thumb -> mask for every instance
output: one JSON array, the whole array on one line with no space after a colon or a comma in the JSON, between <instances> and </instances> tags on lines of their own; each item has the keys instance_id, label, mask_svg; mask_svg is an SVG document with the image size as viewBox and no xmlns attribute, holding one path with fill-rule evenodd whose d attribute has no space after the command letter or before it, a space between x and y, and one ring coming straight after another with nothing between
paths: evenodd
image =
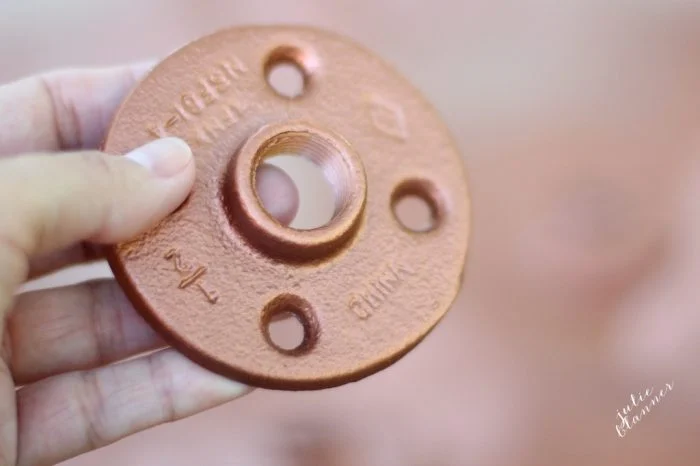
<instances>
[{"instance_id":1,"label":"thumb","mask_svg":"<svg viewBox=\"0 0 700 466\"><path fill-rule=\"evenodd\" d=\"M31 154L0 160L0 281L3 289L13 289L27 278L29 260L38 255L43 255L82 241L91 241L105 243L124 241L147 229L171 212L186 199L192 187L195 176L195 165L191 151L184 141L170 138L153 141L124 156L109 155L96 151L59 154Z\"/></svg>"},{"instance_id":2,"label":"thumb","mask_svg":"<svg viewBox=\"0 0 700 466\"><path fill-rule=\"evenodd\" d=\"M191 151L183 140L172 138L155 140L122 157L95 152L72 153L59 155L25 155L0 162L0 211L4 213L0 223L0 238L20 251L28 258L53 251L83 240L108 243L125 240L141 232L168 214L184 201L192 187L195 175L195 166Z\"/></svg>"}]
</instances>

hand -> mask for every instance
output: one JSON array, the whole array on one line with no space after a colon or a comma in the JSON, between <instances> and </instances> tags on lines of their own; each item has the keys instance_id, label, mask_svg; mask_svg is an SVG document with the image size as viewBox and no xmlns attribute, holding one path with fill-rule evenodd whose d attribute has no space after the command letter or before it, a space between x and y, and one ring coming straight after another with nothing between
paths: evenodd
<instances>
[{"instance_id":1,"label":"hand","mask_svg":"<svg viewBox=\"0 0 700 466\"><path fill-rule=\"evenodd\" d=\"M73 264L99 258L95 245L124 241L145 230L175 209L189 195L195 176L195 162L187 145L178 139L157 140L122 157L103 154L95 150L118 104L147 67L127 67L106 70L58 73L26 79L0 88L0 285L0 466L53 464L159 424L188 416L244 395L248 388L202 369L172 349L168 349L136 313L113 280L99 281L15 295L22 282ZM294 185L283 171L267 165L258 178L258 191L265 206L281 221L290 222L296 211L297 197ZM161 350L136 358L130 357L156 349Z\"/></svg>"}]
</instances>

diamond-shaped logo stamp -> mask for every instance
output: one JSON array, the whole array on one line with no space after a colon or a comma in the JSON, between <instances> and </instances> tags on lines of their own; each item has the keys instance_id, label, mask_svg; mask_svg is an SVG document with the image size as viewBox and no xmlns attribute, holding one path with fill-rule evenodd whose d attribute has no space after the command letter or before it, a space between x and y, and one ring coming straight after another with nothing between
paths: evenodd
<instances>
[{"instance_id":1,"label":"diamond-shaped logo stamp","mask_svg":"<svg viewBox=\"0 0 700 466\"><path fill-rule=\"evenodd\" d=\"M408 137L408 130L404 112L402 108L396 104L376 95L371 95L369 102L369 109L371 121L375 128L386 135L401 141L405 141Z\"/></svg>"}]
</instances>

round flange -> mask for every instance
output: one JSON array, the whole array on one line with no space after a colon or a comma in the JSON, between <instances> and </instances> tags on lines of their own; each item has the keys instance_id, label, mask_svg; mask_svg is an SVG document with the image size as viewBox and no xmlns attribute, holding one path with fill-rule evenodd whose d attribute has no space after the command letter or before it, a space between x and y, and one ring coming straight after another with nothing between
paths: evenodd
<instances>
[{"instance_id":1,"label":"round flange","mask_svg":"<svg viewBox=\"0 0 700 466\"><path fill-rule=\"evenodd\" d=\"M422 340L446 313L460 287L470 231L470 201L464 164L445 125L422 95L385 62L346 38L324 31L303 27L266 26L228 29L193 42L164 60L137 87L119 109L103 146L106 153L123 154L155 138L174 135L187 141L193 149L197 165L196 185L185 204L150 231L108 251L108 260L120 284L139 311L168 342L202 366L231 378L260 387L293 390L321 389L358 380L392 364ZM254 188L256 169L267 157L282 153L299 153L320 165L335 192L335 214L327 225L303 232L280 224L265 212ZM413 231L402 226L393 212L396 202L406 195L418 195L429 204L434 222L428 231ZM305 77L301 95L291 98L278 94L268 82L268 73L278 62L297 65ZM291 313L303 324L304 340L294 349L281 349L271 340L268 325L283 313Z\"/></svg>"}]
</instances>

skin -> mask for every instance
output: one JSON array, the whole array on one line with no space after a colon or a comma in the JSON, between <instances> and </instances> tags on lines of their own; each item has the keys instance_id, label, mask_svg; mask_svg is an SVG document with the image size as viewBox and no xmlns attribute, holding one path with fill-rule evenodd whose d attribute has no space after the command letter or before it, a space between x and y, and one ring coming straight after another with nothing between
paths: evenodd
<instances>
[{"instance_id":1,"label":"skin","mask_svg":"<svg viewBox=\"0 0 700 466\"><path fill-rule=\"evenodd\" d=\"M16 294L22 283L62 268L100 258L99 246L127 240L158 222L176 208L189 194L195 177L196 162L185 142L175 139L158 140L123 157L104 154L96 149L117 106L149 65L89 71L65 71L29 78L0 87L0 107L14 109L0 116L0 260L0 466L53 464L111 443L149 427L189 416L247 394L249 388L204 370L164 344L140 318L113 280L92 281L72 286ZM297 188L282 170L266 165L258 177L258 192L269 211L285 224L291 221L297 209Z\"/></svg>"}]
</instances>

